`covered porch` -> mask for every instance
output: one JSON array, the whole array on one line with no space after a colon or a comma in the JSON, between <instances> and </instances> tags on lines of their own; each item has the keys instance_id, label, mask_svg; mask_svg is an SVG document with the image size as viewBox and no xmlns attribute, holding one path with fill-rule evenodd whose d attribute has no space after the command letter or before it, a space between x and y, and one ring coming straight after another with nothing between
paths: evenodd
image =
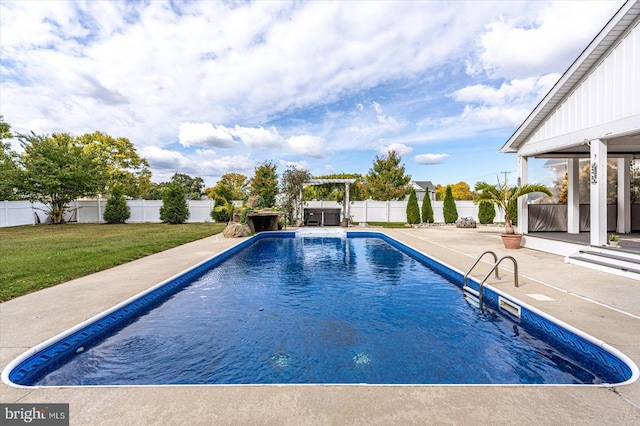
<instances>
[{"instance_id":1,"label":"covered porch","mask_svg":"<svg viewBox=\"0 0 640 426\"><path fill-rule=\"evenodd\" d=\"M566 169L566 198L563 202L566 213L558 230L552 226L545 230L555 233L561 229L564 233L564 239L583 239L588 236L587 244L596 247L607 246L609 233L614 232L623 236L639 230L632 225L640 223L640 202L640 101L640 63L637 59L640 42L640 3L631 1L624 4L616 14L563 75L501 149L502 153L517 153L518 165L518 184L529 183L529 160L533 158L564 161ZM531 231L527 196L518 199L518 232L528 235ZM533 226L533 230L539 231L539 227Z\"/></svg>"}]
</instances>

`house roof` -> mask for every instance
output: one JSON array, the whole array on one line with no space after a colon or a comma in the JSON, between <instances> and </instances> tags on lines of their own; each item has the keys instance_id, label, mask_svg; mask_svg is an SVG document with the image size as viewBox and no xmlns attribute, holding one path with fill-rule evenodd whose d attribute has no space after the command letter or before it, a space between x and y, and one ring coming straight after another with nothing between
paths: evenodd
<instances>
[{"instance_id":1,"label":"house roof","mask_svg":"<svg viewBox=\"0 0 640 426\"><path fill-rule=\"evenodd\" d=\"M586 78L590 73L617 43L618 41L640 16L640 0L628 0L619 10L574 62L509 139L499 151L505 153L516 152L565 99L572 93L582 80Z\"/></svg>"},{"instance_id":2,"label":"house roof","mask_svg":"<svg viewBox=\"0 0 640 426\"><path fill-rule=\"evenodd\" d=\"M431 192L435 194L436 190L434 186L431 181L412 181L410 182L414 185L414 189L426 191L427 189Z\"/></svg>"}]
</instances>

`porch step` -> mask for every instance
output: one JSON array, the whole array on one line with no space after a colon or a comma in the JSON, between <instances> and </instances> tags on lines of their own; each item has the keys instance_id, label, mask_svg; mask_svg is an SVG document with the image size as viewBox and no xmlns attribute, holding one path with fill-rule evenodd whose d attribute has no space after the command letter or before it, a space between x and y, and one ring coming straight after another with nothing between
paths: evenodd
<instances>
[{"instance_id":1,"label":"porch step","mask_svg":"<svg viewBox=\"0 0 640 426\"><path fill-rule=\"evenodd\" d=\"M599 247L592 247L581 250L575 254L567 257L568 263L591 268L633 279L640 280L640 254L624 250Z\"/></svg>"}]
</instances>

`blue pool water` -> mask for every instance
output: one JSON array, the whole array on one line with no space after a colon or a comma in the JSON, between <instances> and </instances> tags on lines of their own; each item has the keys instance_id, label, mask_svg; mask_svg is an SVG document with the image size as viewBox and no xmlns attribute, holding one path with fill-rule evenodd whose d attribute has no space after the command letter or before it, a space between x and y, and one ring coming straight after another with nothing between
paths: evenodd
<instances>
[{"instance_id":1,"label":"blue pool water","mask_svg":"<svg viewBox=\"0 0 640 426\"><path fill-rule=\"evenodd\" d=\"M525 323L488 309L480 311L466 303L459 286L442 275L456 275L441 266L435 267L416 253L382 238L299 238L261 237L219 263L142 315L122 322L129 324L111 329L108 337L94 338L95 344L83 344L64 357L59 357L53 366L34 368L39 372L26 374L23 385L255 384L294 383L485 384L613 383L627 380L631 372L611 355L606 361L614 366L598 364L578 352L571 354L557 345L557 338L545 338L537 329L528 330Z\"/></svg>"}]
</instances>

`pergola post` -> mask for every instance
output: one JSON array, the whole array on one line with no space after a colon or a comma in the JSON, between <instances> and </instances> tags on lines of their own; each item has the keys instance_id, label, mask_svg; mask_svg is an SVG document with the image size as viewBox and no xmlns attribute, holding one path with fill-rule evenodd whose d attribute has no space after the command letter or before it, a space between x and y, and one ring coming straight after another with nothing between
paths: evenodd
<instances>
[{"instance_id":1,"label":"pergola post","mask_svg":"<svg viewBox=\"0 0 640 426\"><path fill-rule=\"evenodd\" d=\"M349 182L345 182L345 199L344 218L344 222L345 226L348 226L350 222L350 184Z\"/></svg>"}]
</instances>

